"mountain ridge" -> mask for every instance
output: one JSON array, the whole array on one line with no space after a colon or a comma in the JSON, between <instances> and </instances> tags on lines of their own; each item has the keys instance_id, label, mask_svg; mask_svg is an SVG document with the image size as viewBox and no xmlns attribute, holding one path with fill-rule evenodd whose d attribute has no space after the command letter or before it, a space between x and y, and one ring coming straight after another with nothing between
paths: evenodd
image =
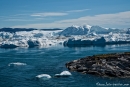
<instances>
[{"instance_id":1,"label":"mountain ridge","mask_svg":"<svg viewBox=\"0 0 130 87\"><path fill-rule=\"evenodd\" d=\"M110 32L117 33L123 32L126 33L126 30L122 29L123 30L115 28L114 29L112 28L104 28L96 25L96 26L85 25L81 26L73 25L69 27L68 27L59 33L61 35L84 35L92 33L103 34L109 34Z\"/></svg>"},{"instance_id":2,"label":"mountain ridge","mask_svg":"<svg viewBox=\"0 0 130 87\"><path fill-rule=\"evenodd\" d=\"M42 29L30 28L0 28L0 32L8 32L13 33L23 31L30 31L37 30L50 31L61 30L63 30L59 28L49 29Z\"/></svg>"}]
</instances>

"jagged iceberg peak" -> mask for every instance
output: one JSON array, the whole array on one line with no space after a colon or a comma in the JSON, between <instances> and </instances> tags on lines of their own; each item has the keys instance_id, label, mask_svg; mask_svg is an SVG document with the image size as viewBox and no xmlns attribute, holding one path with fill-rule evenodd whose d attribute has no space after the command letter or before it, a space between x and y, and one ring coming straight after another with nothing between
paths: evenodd
<instances>
[{"instance_id":1,"label":"jagged iceberg peak","mask_svg":"<svg viewBox=\"0 0 130 87\"><path fill-rule=\"evenodd\" d=\"M88 25L83 25L83 28L91 29L92 26Z\"/></svg>"},{"instance_id":2,"label":"jagged iceberg peak","mask_svg":"<svg viewBox=\"0 0 130 87\"><path fill-rule=\"evenodd\" d=\"M81 26L73 25L70 27L79 28Z\"/></svg>"},{"instance_id":3,"label":"jagged iceberg peak","mask_svg":"<svg viewBox=\"0 0 130 87\"><path fill-rule=\"evenodd\" d=\"M92 26L88 25L78 26L76 25L72 25L71 27L84 29L84 28L91 29Z\"/></svg>"},{"instance_id":4,"label":"jagged iceberg peak","mask_svg":"<svg viewBox=\"0 0 130 87\"><path fill-rule=\"evenodd\" d=\"M62 31L61 30L60 35L84 35L89 33L91 29L90 30L91 26L89 25L81 26L73 25L69 27L68 27Z\"/></svg>"}]
</instances>

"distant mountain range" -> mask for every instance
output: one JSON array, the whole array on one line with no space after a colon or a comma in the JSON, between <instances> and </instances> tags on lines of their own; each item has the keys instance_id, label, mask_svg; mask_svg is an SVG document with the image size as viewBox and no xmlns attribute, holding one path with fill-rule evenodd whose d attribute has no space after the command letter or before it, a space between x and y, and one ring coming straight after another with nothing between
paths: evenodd
<instances>
[{"instance_id":1,"label":"distant mountain range","mask_svg":"<svg viewBox=\"0 0 130 87\"><path fill-rule=\"evenodd\" d=\"M63 30L58 28L50 29L41 29L29 28L2 28L1 27L0 32L8 32L13 33L23 31L28 31L39 30L50 31L61 30Z\"/></svg>"},{"instance_id":2,"label":"distant mountain range","mask_svg":"<svg viewBox=\"0 0 130 87\"><path fill-rule=\"evenodd\" d=\"M117 29L109 28L105 28L98 26L94 26L86 25L80 26L72 25L72 26L67 28L58 34L63 35L83 35L92 33L101 34L107 34L111 32L116 33L126 33L127 31L127 29Z\"/></svg>"},{"instance_id":3,"label":"distant mountain range","mask_svg":"<svg viewBox=\"0 0 130 87\"><path fill-rule=\"evenodd\" d=\"M109 28L105 28L98 26L93 26L87 25L79 26L73 25L69 27L68 27L65 29L56 28L52 29L43 29L29 28L2 28L1 27L0 32L8 32L13 33L23 31L29 31L38 30L49 31L62 30L62 31L57 34L61 35L68 35L66 36L71 35L84 35L93 33L100 34L107 34L111 32L116 33L125 33L130 34L130 28L126 29L119 29Z\"/></svg>"}]
</instances>

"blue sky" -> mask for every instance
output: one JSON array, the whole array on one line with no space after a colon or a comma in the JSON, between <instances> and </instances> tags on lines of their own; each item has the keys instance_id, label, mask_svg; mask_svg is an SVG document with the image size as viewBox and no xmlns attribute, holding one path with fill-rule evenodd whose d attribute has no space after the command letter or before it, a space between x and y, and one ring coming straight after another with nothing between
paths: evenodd
<instances>
[{"instance_id":1,"label":"blue sky","mask_svg":"<svg viewBox=\"0 0 130 87\"><path fill-rule=\"evenodd\" d=\"M78 25L80 26L85 24L94 25L98 25L103 27L118 28L126 28L130 27L130 0L0 0L0 27L8 27L35 28L65 28L72 25Z\"/></svg>"}]
</instances>

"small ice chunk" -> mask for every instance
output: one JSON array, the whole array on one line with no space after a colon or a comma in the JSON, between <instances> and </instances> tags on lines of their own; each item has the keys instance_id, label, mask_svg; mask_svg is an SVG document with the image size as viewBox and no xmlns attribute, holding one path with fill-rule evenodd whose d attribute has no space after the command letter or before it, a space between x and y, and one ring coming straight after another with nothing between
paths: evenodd
<instances>
[{"instance_id":1,"label":"small ice chunk","mask_svg":"<svg viewBox=\"0 0 130 87\"><path fill-rule=\"evenodd\" d=\"M60 75L70 75L72 74L68 71L63 71L63 73L62 71Z\"/></svg>"},{"instance_id":2,"label":"small ice chunk","mask_svg":"<svg viewBox=\"0 0 130 87\"><path fill-rule=\"evenodd\" d=\"M47 80L51 78L51 76L47 74L42 74L35 76L40 79Z\"/></svg>"},{"instance_id":3,"label":"small ice chunk","mask_svg":"<svg viewBox=\"0 0 130 87\"><path fill-rule=\"evenodd\" d=\"M23 66L28 64L24 63L17 62L15 63L9 63L8 66Z\"/></svg>"},{"instance_id":4,"label":"small ice chunk","mask_svg":"<svg viewBox=\"0 0 130 87\"><path fill-rule=\"evenodd\" d=\"M64 71L59 74L55 74L55 77L67 77L73 75L68 71Z\"/></svg>"}]
</instances>

